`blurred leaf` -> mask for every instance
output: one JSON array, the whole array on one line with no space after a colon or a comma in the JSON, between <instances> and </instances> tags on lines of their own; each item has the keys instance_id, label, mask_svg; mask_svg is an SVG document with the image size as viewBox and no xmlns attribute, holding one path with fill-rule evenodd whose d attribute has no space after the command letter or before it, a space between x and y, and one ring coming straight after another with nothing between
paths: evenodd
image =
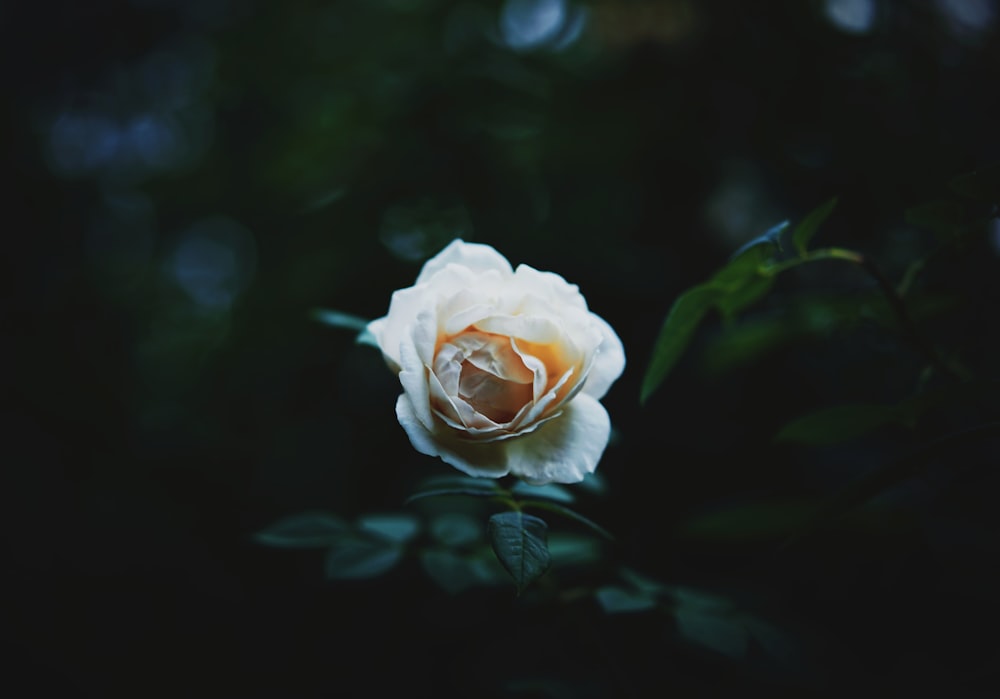
<instances>
[{"instance_id":1,"label":"blurred leaf","mask_svg":"<svg viewBox=\"0 0 1000 699\"><path fill-rule=\"evenodd\" d=\"M777 247L774 241L787 224L782 224L740 248L725 266L716 272L709 281L688 289L676 299L661 327L640 389L640 403L645 403L660 385L679 360L707 312L714 306L724 318L729 319L765 295L774 283L773 277L762 274L761 270L771 258Z\"/></svg>"},{"instance_id":2,"label":"blurred leaf","mask_svg":"<svg viewBox=\"0 0 1000 699\"><path fill-rule=\"evenodd\" d=\"M659 595L668 592L670 588L657 580L648 577L630 568L625 567L620 570L620 574L623 579L636 589L654 595Z\"/></svg>"},{"instance_id":3,"label":"blurred leaf","mask_svg":"<svg viewBox=\"0 0 1000 699\"><path fill-rule=\"evenodd\" d=\"M349 530L349 525L340 518L326 512L306 512L279 520L253 536L257 542L265 545L286 548L321 548L331 545L339 537Z\"/></svg>"},{"instance_id":4,"label":"blurred leaf","mask_svg":"<svg viewBox=\"0 0 1000 699\"><path fill-rule=\"evenodd\" d=\"M950 183L951 189L959 194L975 200L996 204L1000 204L1000 163L995 163L983 167L972 172L961 175L953 179Z\"/></svg>"},{"instance_id":5,"label":"blurred leaf","mask_svg":"<svg viewBox=\"0 0 1000 699\"><path fill-rule=\"evenodd\" d=\"M811 240L819 228L832 213L837 203L838 199L834 197L805 216L801 222L797 225L792 234L792 240L794 248L801 256L806 254Z\"/></svg>"},{"instance_id":6,"label":"blurred leaf","mask_svg":"<svg viewBox=\"0 0 1000 699\"><path fill-rule=\"evenodd\" d=\"M584 525L608 540L614 540L613 535L595 522L571 509L549 501L522 501L521 506L527 508L543 509L564 516Z\"/></svg>"},{"instance_id":7,"label":"blurred leaf","mask_svg":"<svg viewBox=\"0 0 1000 699\"><path fill-rule=\"evenodd\" d=\"M741 287L759 275L761 267L772 258L774 253L777 249L777 245L769 239L769 233L745 245L732 255L726 265L721 268L714 274L709 283L729 292Z\"/></svg>"},{"instance_id":8,"label":"blurred leaf","mask_svg":"<svg viewBox=\"0 0 1000 699\"><path fill-rule=\"evenodd\" d=\"M679 633L685 638L734 659L742 659L746 654L749 638L748 630L737 620L701 608L683 607L676 611L675 616Z\"/></svg>"},{"instance_id":9,"label":"blurred leaf","mask_svg":"<svg viewBox=\"0 0 1000 699\"><path fill-rule=\"evenodd\" d=\"M500 584L505 578L505 574L496 564L495 559L489 559L473 554L459 554L453 551L443 550L427 550L421 554L420 561L424 570L431 579L450 594L458 594L473 587Z\"/></svg>"},{"instance_id":10,"label":"blurred leaf","mask_svg":"<svg viewBox=\"0 0 1000 699\"><path fill-rule=\"evenodd\" d=\"M709 342L701 356L702 366L711 374L718 374L752 363L769 352L796 339L805 332L795 327L794 319L769 317L767 318L747 318L739 323L727 326Z\"/></svg>"},{"instance_id":11,"label":"blurred leaf","mask_svg":"<svg viewBox=\"0 0 1000 699\"><path fill-rule=\"evenodd\" d=\"M579 535L563 533L552 533L548 539L548 547L551 558L554 564L562 566L592 563L599 560L601 556L601 547L597 540Z\"/></svg>"},{"instance_id":12,"label":"blurred leaf","mask_svg":"<svg viewBox=\"0 0 1000 699\"><path fill-rule=\"evenodd\" d=\"M327 553L325 565L327 579L360 579L373 577L383 574L395 566L402 557L403 549L397 542L352 536L340 539Z\"/></svg>"},{"instance_id":13,"label":"blurred leaf","mask_svg":"<svg viewBox=\"0 0 1000 699\"><path fill-rule=\"evenodd\" d=\"M645 591L633 590L619 586L605 586L595 590L595 598L605 613L613 614L620 613L631 613L645 611L655 608L657 604L656 598Z\"/></svg>"},{"instance_id":14,"label":"blurred leaf","mask_svg":"<svg viewBox=\"0 0 1000 699\"><path fill-rule=\"evenodd\" d=\"M702 611L724 612L732 609L733 605L732 601L728 598L699 589L683 586L669 586L668 591L674 599L677 607Z\"/></svg>"},{"instance_id":15,"label":"blurred leaf","mask_svg":"<svg viewBox=\"0 0 1000 699\"><path fill-rule=\"evenodd\" d=\"M511 492L515 495L529 497L538 497L564 503L572 503L575 499L573 495L565 487L555 484L533 485L520 481L513 486Z\"/></svg>"},{"instance_id":16,"label":"blurred leaf","mask_svg":"<svg viewBox=\"0 0 1000 699\"><path fill-rule=\"evenodd\" d=\"M745 284L735 287L727 294L721 295L717 302L716 307L725 320L731 320L738 314L765 296L774 285L776 278L772 276L756 275L748 279Z\"/></svg>"},{"instance_id":17,"label":"blurred leaf","mask_svg":"<svg viewBox=\"0 0 1000 699\"><path fill-rule=\"evenodd\" d=\"M477 497L494 497L501 494L501 490L494 479L477 478L462 476L439 476L424 480L419 487L418 491L407 498L406 503L429 497L463 495Z\"/></svg>"},{"instance_id":18,"label":"blurred leaf","mask_svg":"<svg viewBox=\"0 0 1000 699\"><path fill-rule=\"evenodd\" d=\"M517 511L508 511L491 515L488 524L488 530L493 550L501 563L514 580L519 593L547 570L551 561L546 540L548 526L543 519Z\"/></svg>"},{"instance_id":19,"label":"blurred leaf","mask_svg":"<svg viewBox=\"0 0 1000 699\"><path fill-rule=\"evenodd\" d=\"M670 310L655 341L651 359L642 382L640 396L640 403L645 403L661 384L678 361L690 342L696 329L704 316L724 293L721 289L709 284L703 284L689 289L677 298Z\"/></svg>"},{"instance_id":20,"label":"blurred leaf","mask_svg":"<svg viewBox=\"0 0 1000 699\"><path fill-rule=\"evenodd\" d=\"M391 542L404 543L412 539L419 532L419 522L412 516L405 514L370 514L361 516L358 520L359 529Z\"/></svg>"},{"instance_id":21,"label":"blurred leaf","mask_svg":"<svg viewBox=\"0 0 1000 699\"><path fill-rule=\"evenodd\" d=\"M815 506L805 501L774 500L743 504L698 515L687 520L681 524L678 531L681 536L698 539L721 541L745 541L787 536L797 531L815 511Z\"/></svg>"},{"instance_id":22,"label":"blurred leaf","mask_svg":"<svg viewBox=\"0 0 1000 699\"><path fill-rule=\"evenodd\" d=\"M437 516L431 521L430 528L431 535L443 545L451 547L460 547L474 543L480 539L483 533L480 524L470 516L462 513L447 512Z\"/></svg>"},{"instance_id":23,"label":"blurred leaf","mask_svg":"<svg viewBox=\"0 0 1000 699\"><path fill-rule=\"evenodd\" d=\"M862 436L876 429L891 424L910 426L912 422L912 415L906 410L898 406L890 406L866 404L852 404L829 407L795 419L784 426L773 439L780 443L795 443L816 446L836 444Z\"/></svg>"}]
</instances>

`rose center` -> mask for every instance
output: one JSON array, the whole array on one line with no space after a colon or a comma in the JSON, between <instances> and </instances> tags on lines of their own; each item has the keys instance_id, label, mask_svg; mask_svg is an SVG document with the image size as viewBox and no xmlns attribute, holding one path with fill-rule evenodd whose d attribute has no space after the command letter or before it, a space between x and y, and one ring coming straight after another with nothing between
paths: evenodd
<instances>
[{"instance_id":1,"label":"rose center","mask_svg":"<svg viewBox=\"0 0 1000 699\"><path fill-rule=\"evenodd\" d=\"M497 423L506 423L513 419L520 409L532 399L532 385L528 383L521 383L505 380L494 374L481 369L468 360L464 360L462 366L459 381L459 396L473 407L476 411Z\"/></svg>"}]
</instances>

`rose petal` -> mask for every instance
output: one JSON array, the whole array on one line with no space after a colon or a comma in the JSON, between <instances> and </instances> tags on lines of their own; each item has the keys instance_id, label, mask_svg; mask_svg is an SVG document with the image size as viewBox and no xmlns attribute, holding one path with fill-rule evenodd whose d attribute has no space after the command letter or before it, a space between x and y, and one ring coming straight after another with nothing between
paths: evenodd
<instances>
[{"instance_id":1,"label":"rose petal","mask_svg":"<svg viewBox=\"0 0 1000 699\"><path fill-rule=\"evenodd\" d=\"M596 399L600 399L606 394L610 387L623 373L626 363L624 348L620 339L608 323L595 314L591 314L592 321L602 334L603 339L598 348L588 375L582 389L584 393Z\"/></svg>"},{"instance_id":2,"label":"rose petal","mask_svg":"<svg viewBox=\"0 0 1000 699\"><path fill-rule=\"evenodd\" d=\"M577 285L568 283L562 276L555 273L540 271L526 264L520 264L514 272L514 277L509 286L517 290L520 294L533 295L545 299L555 308L576 308L582 310L587 310L587 304Z\"/></svg>"},{"instance_id":3,"label":"rose petal","mask_svg":"<svg viewBox=\"0 0 1000 699\"><path fill-rule=\"evenodd\" d=\"M406 394L402 394L397 398L396 411L397 417L415 449L419 452L431 456L435 456L470 476L477 477L499 478L507 474L509 470L506 465L505 449L497 442L470 442L459 439L449 434L450 428L443 427L434 432L428 430L416 416L411 403Z\"/></svg>"},{"instance_id":4,"label":"rose petal","mask_svg":"<svg viewBox=\"0 0 1000 699\"><path fill-rule=\"evenodd\" d=\"M498 271L505 277L512 275L513 271L511 266L507 259L493 248L487 245L472 243L467 243L460 239L456 239L433 257L426 261L416 281L417 286L429 280L448 265L457 265L467 269L474 273L480 273L492 270Z\"/></svg>"},{"instance_id":5,"label":"rose petal","mask_svg":"<svg viewBox=\"0 0 1000 699\"><path fill-rule=\"evenodd\" d=\"M560 483L576 483L594 471L607 445L610 434L610 419L604 407L595 399L587 394L582 393L566 404L559 419L551 420L533 432L518 438L502 442L507 451L507 466L511 472L531 484Z\"/></svg>"},{"instance_id":6,"label":"rose petal","mask_svg":"<svg viewBox=\"0 0 1000 699\"><path fill-rule=\"evenodd\" d=\"M415 345L411 341L402 343L400 347L400 366L399 379L405 394L412 404L414 416L429 429L433 428L434 420L431 408L428 380L428 370L419 357Z\"/></svg>"}]
</instances>

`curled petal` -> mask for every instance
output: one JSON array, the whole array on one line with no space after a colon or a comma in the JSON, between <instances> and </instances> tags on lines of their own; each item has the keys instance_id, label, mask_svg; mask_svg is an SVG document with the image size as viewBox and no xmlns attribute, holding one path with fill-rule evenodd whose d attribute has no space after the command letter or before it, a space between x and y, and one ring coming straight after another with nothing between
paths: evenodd
<instances>
[{"instance_id":1,"label":"curled petal","mask_svg":"<svg viewBox=\"0 0 1000 699\"><path fill-rule=\"evenodd\" d=\"M424 454L438 457L459 470L473 477L498 478L508 474L509 470L506 464L506 451L500 442L471 442L460 439L449 433L450 428L440 427L435 431L428 430L414 413L413 407L407 395L402 393L397 400L396 414L399 421L415 449Z\"/></svg>"}]
</instances>

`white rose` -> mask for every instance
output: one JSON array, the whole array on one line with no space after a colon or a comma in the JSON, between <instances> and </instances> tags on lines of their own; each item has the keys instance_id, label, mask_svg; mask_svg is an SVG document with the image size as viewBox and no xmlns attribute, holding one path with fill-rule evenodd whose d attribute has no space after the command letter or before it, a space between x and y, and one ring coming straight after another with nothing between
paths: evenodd
<instances>
[{"instance_id":1,"label":"white rose","mask_svg":"<svg viewBox=\"0 0 1000 699\"><path fill-rule=\"evenodd\" d=\"M511 473L533 484L578 482L595 470L609 439L611 421L599 401L625 368L623 343L605 320L590 312L579 290L560 276L521 265L514 271L507 259L490 246L455 240L423 266L414 286L393 292L388 314L367 326L391 367L397 372L404 391L395 404L398 419L416 450L441 459L471 476L497 478Z\"/></svg>"}]
</instances>

